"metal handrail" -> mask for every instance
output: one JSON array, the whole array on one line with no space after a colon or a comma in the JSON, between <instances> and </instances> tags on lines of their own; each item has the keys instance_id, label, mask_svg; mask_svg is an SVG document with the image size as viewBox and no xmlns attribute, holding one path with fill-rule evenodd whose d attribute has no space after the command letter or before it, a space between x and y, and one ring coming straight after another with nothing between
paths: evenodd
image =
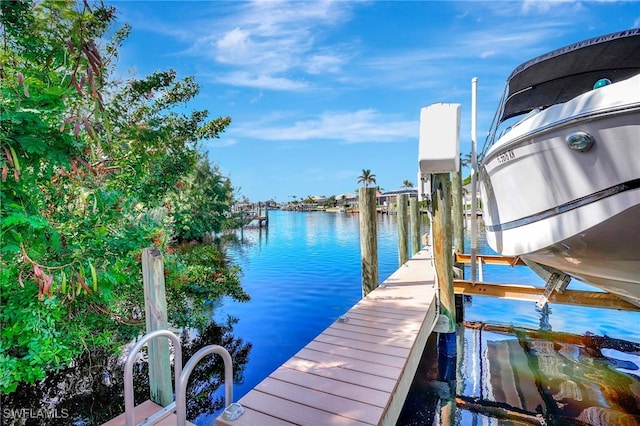
<instances>
[{"instance_id":1,"label":"metal handrail","mask_svg":"<svg viewBox=\"0 0 640 426\"><path fill-rule=\"evenodd\" d=\"M228 407L233 401L233 366L231 357L229 353L224 347L217 345L210 345L201 349L194 354L187 363L182 373L178 379L176 374L176 402L177 426L186 426L186 388L189 377L195 366L198 362L208 354L215 353L221 356L224 362L225 376L225 407Z\"/></svg>"},{"instance_id":2,"label":"metal handrail","mask_svg":"<svg viewBox=\"0 0 640 426\"><path fill-rule=\"evenodd\" d=\"M169 338L174 344L175 355L174 360L175 382L174 389L178 389L179 381L182 375L182 350L180 340L175 334L168 330L156 330L146 334L134 345L125 362L124 379L125 418L126 422L126 426L135 426L134 410L133 379L133 369L134 357L147 342L157 337L163 336ZM167 415L171 413L170 410Z\"/></svg>"}]
</instances>

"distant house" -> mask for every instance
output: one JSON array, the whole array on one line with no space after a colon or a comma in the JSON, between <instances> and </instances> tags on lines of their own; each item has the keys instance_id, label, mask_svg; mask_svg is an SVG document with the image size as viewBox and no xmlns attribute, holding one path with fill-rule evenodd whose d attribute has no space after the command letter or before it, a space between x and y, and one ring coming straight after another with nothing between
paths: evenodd
<instances>
[{"instance_id":1,"label":"distant house","mask_svg":"<svg viewBox=\"0 0 640 426\"><path fill-rule=\"evenodd\" d=\"M357 195L352 193L345 193L336 196L336 199L338 206L349 205L356 203L357 199Z\"/></svg>"},{"instance_id":2,"label":"distant house","mask_svg":"<svg viewBox=\"0 0 640 426\"><path fill-rule=\"evenodd\" d=\"M378 201L378 205L385 206L391 206L397 202L397 196L403 194L407 194L409 198L418 198L418 190L414 188L404 188L404 189L389 191L382 193L378 193L377 197Z\"/></svg>"},{"instance_id":3,"label":"distant house","mask_svg":"<svg viewBox=\"0 0 640 426\"><path fill-rule=\"evenodd\" d=\"M266 201L262 204L267 208L270 209L274 209L278 208L278 204L275 200L271 199L271 200Z\"/></svg>"},{"instance_id":4,"label":"distant house","mask_svg":"<svg viewBox=\"0 0 640 426\"><path fill-rule=\"evenodd\" d=\"M312 198L317 205L320 206L324 205L328 200L329 199L328 197L318 196L313 196Z\"/></svg>"},{"instance_id":5,"label":"distant house","mask_svg":"<svg viewBox=\"0 0 640 426\"><path fill-rule=\"evenodd\" d=\"M254 209L254 203L252 203L248 201L236 201L231 207L231 212L235 213L242 212L250 211Z\"/></svg>"},{"instance_id":6,"label":"distant house","mask_svg":"<svg viewBox=\"0 0 640 426\"><path fill-rule=\"evenodd\" d=\"M463 213L466 214L471 211L471 200L472 196L471 183L463 186L462 191L463 195ZM476 186L476 193L477 207L480 211L481 204L480 191L480 186L478 183ZM478 211L479 215L482 212Z\"/></svg>"}]
</instances>

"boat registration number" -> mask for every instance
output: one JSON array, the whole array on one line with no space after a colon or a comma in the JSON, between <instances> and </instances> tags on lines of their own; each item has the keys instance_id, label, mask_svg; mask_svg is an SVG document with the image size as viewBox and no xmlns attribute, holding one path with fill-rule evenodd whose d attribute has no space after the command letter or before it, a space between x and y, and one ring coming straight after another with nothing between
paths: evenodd
<instances>
[{"instance_id":1,"label":"boat registration number","mask_svg":"<svg viewBox=\"0 0 640 426\"><path fill-rule=\"evenodd\" d=\"M497 160L498 164L502 164L514 159L515 159L515 155L513 151L513 150L510 149L502 153L497 156Z\"/></svg>"}]
</instances>

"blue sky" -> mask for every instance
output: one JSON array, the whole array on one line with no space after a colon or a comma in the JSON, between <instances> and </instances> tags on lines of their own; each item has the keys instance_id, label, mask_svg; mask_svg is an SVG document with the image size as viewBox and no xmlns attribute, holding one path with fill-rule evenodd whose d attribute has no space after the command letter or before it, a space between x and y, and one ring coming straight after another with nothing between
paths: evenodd
<instances>
[{"instance_id":1,"label":"blue sky","mask_svg":"<svg viewBox=\"0 0 640 426\"><path fill-rule=\"evenodd\" d=\"M131 75L144 76L156 70L174 68L180 76L194 75L202 88L200 95L188 105L190 109L207 109L212 116L231 116L232 123L219 139L207 141L202 146L242 195L253 201L275 200L282 203L297 197L338 195L356 190L362 169L370 169L384 190L399 189L405 179L416 185L419 118L420 108L438 102L462 104L461 153L471 152L471 78L478 77L478 144L481 148L507 77L518 64L548 51L583 39L640 26L640 2L631 1L454 1L275 1L255 2L233 1L115 1L121 22L132 24L132 34L122 47L118 73L123 77Z\"/></svg>"}]
</instances>

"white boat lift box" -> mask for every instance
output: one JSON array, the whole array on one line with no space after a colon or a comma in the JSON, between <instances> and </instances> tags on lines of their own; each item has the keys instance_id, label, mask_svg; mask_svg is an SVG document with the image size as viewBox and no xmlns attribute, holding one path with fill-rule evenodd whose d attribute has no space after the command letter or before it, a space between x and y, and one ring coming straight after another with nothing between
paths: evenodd
<instances>
[{"instance_id":1,"label":"white boat lift box","mask_svg":"<svg viewBox=\"0 0 640 426\"><path fill-rule=\"evenodd\" d=\"M419 151L418 156L420 173L424 175L454 172L459 171L460 157L459 134L461 110L461 104L436 103L421 109L420 116L419 143Z\"/></svg>"}]
</instances>

